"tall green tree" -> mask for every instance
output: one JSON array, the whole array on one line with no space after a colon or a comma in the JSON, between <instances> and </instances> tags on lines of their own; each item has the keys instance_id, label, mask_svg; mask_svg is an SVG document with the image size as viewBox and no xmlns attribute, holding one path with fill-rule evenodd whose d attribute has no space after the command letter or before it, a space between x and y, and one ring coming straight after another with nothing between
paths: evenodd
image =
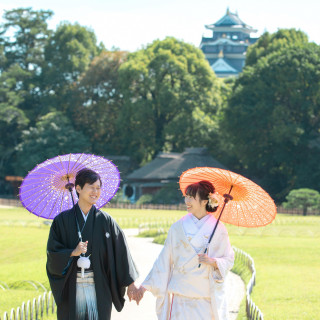
<instances>
[{"instance_id":1,"label":"tall green tree","mask_svg":"<svg viewBox=\"0 0 320 320\"><path fill-rule=\"evenodd\" d=\"M16 171L14 164L15 160L15 146L20 142L20 138L22 130L26 128L28 121L23 111L15 107L0 103L0 134L1 138L0 145L0 179L7 175L14 175Z\"/></svg>"},{"instance_id":2,"label":"tall green tree","mask_svg":"<svg viewBox=\"0 0 320 320\"><path fill-rule=\"evenodd\" d=\"M47 20L53 15L52 11L36 10L29 8L19 8L4 12L4 22L0 27L0 130L2 138L0 142L0 180L6 174L23 174L37 162L41 161L45 158L64 152L81 151L91 150L89 140L81 133L76 130L68 117L76 101L74 92L80 76L87 68L94 57L103 46L97 46L94 32L77 24L73 25L66 23L60 25L54 33L48 29ZM63 110L64 114L57 112L57 110Z\"/></svg>"},{"instance_id":3,"label":"tall green tree","mask_svg":"<svg viewBox=\"0 0 320 320\"><path fill-rule=\"evenodd\" d=\"M87 135L91 142L93 152L102 155L121 154L121 148L118 137L121 133L121 129L117 125L117 120L122 110L122 95L120 90L119 77L119 68L126 59L128 53L119 51L104 51L94 59L87 70L81 77L76 90L77 103L74 107L72 116L76 127Z\"/></svg>"},{"instance_id":4,"label":"tall green tree","mask_svg":"<svg viewBox=\"0 0 320 320\"><path fill-rule=\"evenodd\" d=\"M261 58L285 48L293 46L298 47L303 46L308 43L308 36L303 32L299 30L293 29L280 29L276 32L271 34L266 31L253 46L249 46L248 50L246 54L246 66L250 66L255 64Z\"/></svg>"},{"instance_id":5,"label":"tall green tree","mask_svg":"<svg viewBox=\"0 0 320 320\"><path fill-rule=\"evenodd\" d=\"M220 91L220 82L215 76L201 50L191 45L172 38L167 38L162 41L157 40L145 48L129 55L128 59L120 68L120 80L124 101L123 111L119 120L123 125L122 144L125 148L124 152L135 155L145 161L149 160L162 150L182 151L186 146L201 145L205 144L196 128L197 119L202 119L208 116L209 127L212 127L211 118L215 116L221 102Z\"/></svg>"},{"instance_id":6,"label":"tall green tree","mask_svg":"<svg viewBox=\"0 0 320 320\"><path fill-rule=\"evenodd\" d=\"M40 91L40 86L39 75L41 74L44 60L44 47L51 33L48 28L47 21L52 15L52 11L46 10L42 10L36 11L31 8L20 8L6 11L5 12L3 18L5 22L1 25L0 40L3 51L0 62L2 72L5 73L5 77L9 77L13 80L16 76L15 85L11 85L11 94L23 97L19 102L17 107L25 112L30 121L34 121L38 112ZM6 87L8 84L1 81L0 86Z\"/></svg>"},{"instance_id":7,"label":"tall green tree","mask_svg":"<svg viewBox=\"0 0 320 320\"><path fill-rule=\"evenodd\" d=\"M229 140L242 168L246 169L249 175L256 178L272 195L281 200L291 189L304 187L319 189L320 169L319 159L320 152L320 47L311 42L301 47L291 46L267 55L252 66L247 66L236 82L229 104L225 111L224 120L221 127Z\"/></svg>"},{"instance_id":8,"label":"tall green tree","mask_svg":"<svg viewBox=\"0 0 320 320\"><path fill-rule=\"evenodd\" d=\"M21 132L28 125L29 121L25 114L25 112L18 107L24 102L25 96L28 92L24 89L22 84L28 79L30 78L30 73L22 69L18 64L6 65L7 58L4 53L4 46L0 46L0 125L0 134L1 138L0 143L0 179L7 175L14 174L14 167L15 147L20 141Z\"/></svg>"},{"instance_id":9,"label":"tall green tree","mask_svg":"<svg viewBox=\"0 0 320 320\"><path fill-rule=\"evenodd\" d=\"M23 176L36 165L52 157L63 154L74 153L91 152L90 141L83 133L76 131L69 118L60 112L52 112L40 118L34 127L30 127L22 132L22 140L16 147L17 155L17 159L16 163L17 167L15 172L19 175Z\"/></svg>"},{"instance_id":10,"label":"tall green tree","mask_svg":"<svg viewBox=\"0 0 320 320\"><path fill-rule=\"evenodd\" d=\"M73 106L74 98L73 92L80 76L86 70L93 59L99 52L99 47L96 42L96 37L93 31L76 23L74 24L64 22L59 25L57 29L50 38L45 48L45 61L42 76L42 89L43 97L41 102L43 107L43 113L56 110L64 111Z\"/></svg>"},{"instance_id":11,"label":"tall green tree","mask_svg":"<svg viewBox=\"0 0 320 320\"><path fill-rule=\"evenodd\" d=\"M5 53L8 65L17 64L24 70L33 71L39 71L42 65L43 59L44 47L51 32L48 28L47 21L53 14L53 12L49 10L40 10L36 11L31 8L20 8L16 9L5 11L3 18L5 22L1 26L1 32L4 36L2 41L5 48Z\"/></svg>"}]
</instances>

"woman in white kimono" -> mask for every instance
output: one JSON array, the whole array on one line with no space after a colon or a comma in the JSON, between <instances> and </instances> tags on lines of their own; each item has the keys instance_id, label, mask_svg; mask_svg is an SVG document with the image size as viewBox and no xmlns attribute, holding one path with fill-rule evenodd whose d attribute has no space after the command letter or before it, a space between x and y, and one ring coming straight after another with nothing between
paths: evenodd
<instances>
[{"instance_id":1,"label":"woman in white kimono","mask_svg":"<svg viewBox=\"0 0 320 320\"><path fill-rule=\"evenodd\" d=\"M156 309L158 320L207 320L211 319L218 320L224 320L228 319L225 290L225 281L228 271L232 268L234 261L234 253L230 244L227 231L224 225L220 221L208 249L207 254L203 253L208 244L208 240L215 226L216 218L209 213L217 210L217 201L214 196L215 190L212 184L208 181L202 181L189 185L186 190L185 202L189 213L171 226L165 244L152 269L142 284L136 297L138 303L147 289L157 298Z\"/></svg>"}]
</instances>

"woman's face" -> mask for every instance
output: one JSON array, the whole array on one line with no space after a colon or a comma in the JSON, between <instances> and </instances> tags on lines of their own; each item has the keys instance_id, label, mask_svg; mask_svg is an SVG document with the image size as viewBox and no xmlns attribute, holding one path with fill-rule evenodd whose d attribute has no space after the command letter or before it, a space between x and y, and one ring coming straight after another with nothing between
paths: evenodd
<instances>
[{"instance_id":1,"label":"woman's face","mask_svg":"<svg viewBox=\"0 0 320 320\"><path fill-rule=\"evenodd\" d=\"M190 213L195 214L197 214L203 211L203 210L207 210L205 209L207 201L208 200L201 200L199 197L198 192L195 197L195 198L191 196L187 195L185 197L185 203L187 207L187 211Z\"/></svg>"}]
</instances>

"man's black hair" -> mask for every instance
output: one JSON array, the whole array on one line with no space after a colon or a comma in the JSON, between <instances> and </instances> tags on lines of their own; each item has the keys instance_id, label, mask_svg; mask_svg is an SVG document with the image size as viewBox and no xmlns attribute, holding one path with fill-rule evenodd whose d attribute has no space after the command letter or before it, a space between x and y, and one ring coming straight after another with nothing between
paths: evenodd
<instances>
[{"instance_id":1,"label":"man's black hair","mask_svg":"<svg viewBox=\"0 0 320 320\"><path fill-rule=\"evenodd\" d=\"M98 180L100 180L100 183L102 187L102 183L101 178L99 174L92 170L87 168L83 168L76 174L75 183L75 188L78 184L81 188L82 189L86 183L90 184L91 185L97 181ZM79 195L77 191L76 192L79 199Z\"/></svg>"}]
</instances>

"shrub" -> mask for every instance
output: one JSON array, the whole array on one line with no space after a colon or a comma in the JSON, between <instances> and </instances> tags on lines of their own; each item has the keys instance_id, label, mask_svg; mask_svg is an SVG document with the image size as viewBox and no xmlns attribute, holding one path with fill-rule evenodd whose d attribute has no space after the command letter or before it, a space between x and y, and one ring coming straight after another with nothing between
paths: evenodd
<instances>
[{"instance_id":1,"label":"shrub","mask_svg":"<svg viewBox=\"0 0 320 320\"><path fill-rule=\"evenodd\" d=\"M140 205L141 204L152 203L153 196L150 194L145 194L141 196L136 203L136 204Z\"/></svg>"},{"instance_id":2,"label":"shrub","mask_svg":"<svg viewBox=\"0 0 320 320\"><path fill-rule=\"evenodd\" d=\"M158 192L157 191L153 197L152 202L152 203L159 204L178 204L182 202L182 194L177 183L168 183L165 187L161 188Z\"/></svg>"},{"instance_id":3,"label":"shrub","mask_svg":"<svg viewBox=\"0 0 320 320\"><path fill-rule=\"evenodd\" d=\"M286 198L287 202L283 203L284 208L296 208L303 209L303 216L307 215L308 208L313 209L319 209L320 211L320 195L318 191L310 189L304 188L300 189L295 189L290 191Z\"/></svg>"}]
</instances>

